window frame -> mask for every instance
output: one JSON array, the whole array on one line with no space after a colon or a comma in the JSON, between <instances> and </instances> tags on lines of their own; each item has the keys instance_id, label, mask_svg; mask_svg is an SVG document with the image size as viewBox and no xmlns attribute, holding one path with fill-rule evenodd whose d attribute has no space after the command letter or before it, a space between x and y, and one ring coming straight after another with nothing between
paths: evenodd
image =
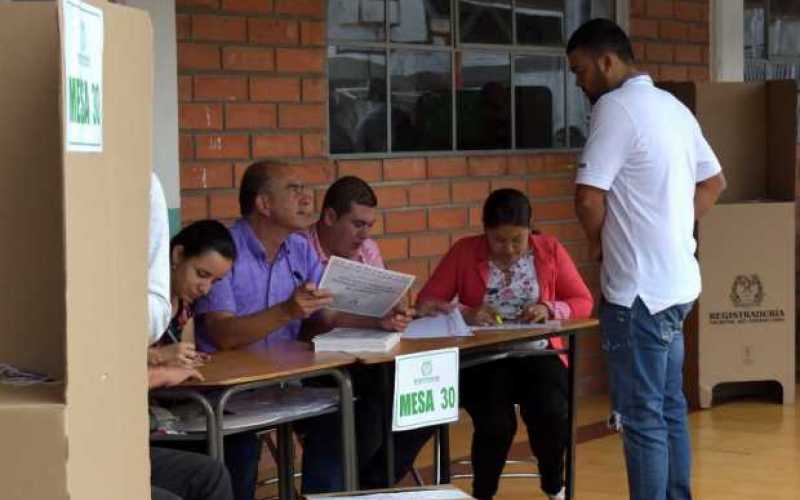
<instances>
[{"instance_id":1,"label":"window frame","mask_svg":"<svg viewBox=\"0 0 800 500\"><path fill-rule=\"evenodd\" d=\"M748 63L751 62L762 64L767 67L773 64L777 65L786 64L798 66L797 75L794 79L800 82L800 54L795 56L775 55L771 55L771 42L769 34L769 29L771 14L771 0L760 0L763 1L765 11L764 16L763 36L765 57L748 57L746 52L744 56L744 62L743 81L763 81L748 78ZM767 73L769 71L765 69L764 81L772 79ZM742 41L742 50L745 51L744 38Z\"/></svg>"},{"instance_id":2,"label":"window frame","mask_svg":"<svg viewBox=\"0 0 800 500\"><path fill-rule=\"evenodd\" d=\"M330 152L330 133L331 127L330 94L325 107L325 120L327 133L326 148L328 156L336 160L361 159L375 159L409 157L466 156L491 156L544 153L567 153L579 151L582 146L571 146L569 128L572 124L569 118L572 107L570 96L571 77L565 54L567 29L566 4L562 29L563 45L521 45L517 43L516 0L510 0L512 28L512 44L460 43L460 0L450 0L450 26L451 42L447 45L395 42L391 42L391 27L389 11L389 0L382 0L384 4L384 27L385 39L381 41L366 41L326 38L326 77L329 81L328 66L329 52L332 47L344 47L350 49L384 50L386 63L385 67L386 97L387 110L391 110L391 79L390 60L392 50L450 53L451 99L451 148L446 150L392 151L392 112L386 112L386 151L376 152L334 153ZM509 78L510 84L510 125L511 147L498 149L458 149L457 94L456 82L458 53L466 50L508 54L510 58ZM514 92L516 77L515 60L516 56L531 56L560 57L564 63L563 84L564 101L563 105L566 147L516 149L516 97ZM582 0L588 2L592 11L596 2L603 1L607 3L612 19L616 19L621 12L627 12L628 0ZM326 11L326 23L330 22Z\"/></svg>"}]
</instances>

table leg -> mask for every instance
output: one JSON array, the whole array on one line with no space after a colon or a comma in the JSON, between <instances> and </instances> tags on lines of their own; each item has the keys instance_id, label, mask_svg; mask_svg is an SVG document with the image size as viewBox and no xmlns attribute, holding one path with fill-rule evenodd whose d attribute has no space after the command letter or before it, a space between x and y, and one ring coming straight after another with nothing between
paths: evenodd
<instances>
[{"instance_id":1,"label":"table leg","mask_svg":"<svg viewBox=\"0 0 800 500\"><path fill-rule=\"evenodd\" d=\"M384 394L384 435L386 455L385 458L387 478L387 487L391 488L394 484L395 471L394 454L394 440L392 428L394 386L391 376L392 363L383 363L380 368L383 380Z\"/></svg>"},{"instance_id":2,"label":"table leg","mask_svg":"<svg viewBox=\"0 0 800 500\"><path fill-rule=\"evenodd\" d=\"M340 393L340 415L342 442L342 455L344 479L344 483L346 491L353 491L358 489L358 470L357 453L354 414L354 408L352 384L349 374L344 370L338 369L334 369L329 372L324 372L333 376L337 383Z\"/></svg>"},{"instance_id":3,"label":"table leg","mask_svg":"<svg viewBox=\"0 0 800 500\"><path fill-rule=\"evenodd\" d=\"M450 470L450 463L451 461L449 443L449 424L444 424L437 427L435 435L434 448L434 469L435 479L434 484L438 485L451 483Z\"/></svg>"},{"instance_id":4,"label":"table leg","mask_svg":"<svg viewBox=\"0 0 800 500\"><path fill-rule=\"evenodd\" d=\"M277 429L278 463L278 487L280 500L293 500L294 496L294 445L291 424L280 424Z\"/></svg>"},{"instance_id":5,"label":"table leg","mask_svg":"<svg viewBox=\"0 0 800 500\"><path fill-rule=\"evenodd\" d=\"M568 414L569 428L567 445L566 450L565 479L565 499L570 499L574 498L575 486L575 464L576 442L576 432L577 426L576 422L577 408L577 389L578 339L574 336L569 336L568 359L569 366L568 371Z\"/></svg>"}]
</instances>

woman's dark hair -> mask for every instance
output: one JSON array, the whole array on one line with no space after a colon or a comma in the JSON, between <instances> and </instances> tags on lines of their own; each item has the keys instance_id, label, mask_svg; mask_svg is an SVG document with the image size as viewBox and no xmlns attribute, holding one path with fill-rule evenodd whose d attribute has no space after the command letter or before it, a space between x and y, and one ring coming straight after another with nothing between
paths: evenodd
<instances>
[{"instance_id":1,"label":"woman's dark hair","mask_svg":"<svg viewBox=\"0 0 800 500\"><path fill-rule=\"evenodd\" d=\"M225 258L232 261L236 259L236 248L228 229L221 223L215 220L199 220L188 225L170 240L170 257L174 248L179 244L183 249L183 254L185 258L195 257L209 251L215 251Z\"/></svg>"},{"instance_id":2,"label":"woman's dark hair","mask_svg":"<svg viewBox=\"0 0 800 500\"><path fill-rule=\"evenodd\" d=\"M494 228L505 225L509 225L523 227L529 227L530 223L532 210L530 202L525 194L515 189L506 188L494 191L489 195L484 204L482 221L485 228Z\"/></svg>"}]
</instances>

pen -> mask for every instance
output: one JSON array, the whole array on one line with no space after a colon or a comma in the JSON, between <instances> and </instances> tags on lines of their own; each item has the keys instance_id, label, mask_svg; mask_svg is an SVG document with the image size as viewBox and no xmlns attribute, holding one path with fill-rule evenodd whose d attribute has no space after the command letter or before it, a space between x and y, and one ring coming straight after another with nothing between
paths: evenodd
<instances>
[{"instance_id":1,"label":"pen","mask_svg":"<svg viewBox=\"0 0 800 500\"><path fill-rule=\"evenodd\" d=\"M294 270L293 269L292 274L295 279L298 286L303 284L303 277L298 271Z\"/></svg>"},{"instance_id":2,"label":"pen","mask_svg":"<svg viewBox=\"0 0 800 500\"><path fill-rule=\"evenodd\" d=\"M499 313L494 315L495 320L498 325L502 325L503 324L503 320Z\"/></svg>"}]
</instances>

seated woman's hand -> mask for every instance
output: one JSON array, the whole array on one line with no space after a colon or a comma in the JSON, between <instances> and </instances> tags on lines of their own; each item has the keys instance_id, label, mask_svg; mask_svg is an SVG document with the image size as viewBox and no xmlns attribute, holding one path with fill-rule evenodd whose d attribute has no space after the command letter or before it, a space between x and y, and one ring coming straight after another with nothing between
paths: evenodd
<instances>
[{"instance_id":1,"label":"seated woman's hand","mask_svg":"<svg viewBox=\"0 0 800 500\"><path fill-rule=\"evenodd\" d=\"M414 309L401 305L396 307L388 314L381 319L379 323L381 328L388 331L404 331L414 316Z\"/></svg>"},{"instance_id":2,"label":"seated woman's hand","mask_svg":"<svg viewBox=\"0 0 800 500\"><path fill-rule=\"evenodd\" d=\"M492 308L486 305L481 305L480 307L464 310L463 316L466 323L471 326L488 326L497 325L498 323L499 314Z\"/></svg>"},{"instance_id":3,"label":"seated woman's hand","mask_svg":"<svg viewBox=\"0 0 800 500\"><path fill-rule=\"evenodd\" d=\"M426 316L434 316L440 314L446 314L452 311L457 306L454 303L434 300L427 300L417 304L416 309L416 314L421 317Z\"/></svg>"},{"instance_id":4,"label":"seated woman's hand","mask_svg":"<svg viewBox=\"0 0 800 500\"><path fill-rule=\"evenodd\" d=\"M194 343L188 342L181 342L157 347L151 349L157 361L153 364L184 368L195 368L201 366L207 362L210 358L208 354L196 351Z\"/></svg>"},{"instance_id":5,"label":"seated woman's hand","mask_svg":"<svg viewBox=\"0 0 800 500\"><path fill-rule=\"evenodd\" d=\"M543 304L534 304L526 307L520 316L520 318L523 322L532 323L545 322L550 316L550 311L548 307Z\"/></svg>"}]
</instances>

